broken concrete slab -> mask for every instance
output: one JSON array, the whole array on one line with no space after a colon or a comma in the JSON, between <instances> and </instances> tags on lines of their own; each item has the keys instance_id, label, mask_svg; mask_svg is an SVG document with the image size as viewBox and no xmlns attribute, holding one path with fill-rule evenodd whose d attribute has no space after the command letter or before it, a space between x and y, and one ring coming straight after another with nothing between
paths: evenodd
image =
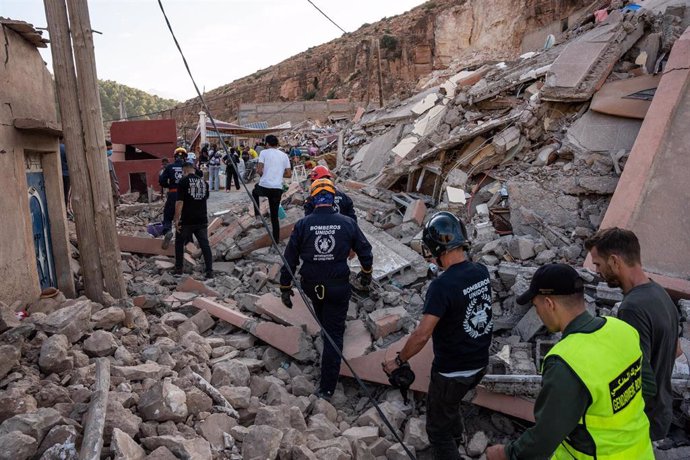
<instances>
[{"instance_id":1,"label":"broken concrete slab","mask_svg":"<svg viewBox=\"0 0 690 460\"><path fill-rule=\"evenodd\" d=\"M690 296L690 241L687 237L688 219L686 185L690 170L690 157L687 153L687 147L690 143L690 132L687 128L687 121L690 117L690 68L690 28L675 42L669 60L654 98L629 157L622 175L600 228L617 226L634 230L644 250L644 268L652 278L676 295L684 297ZM589 257L586 262L587 268L593 268Z\"/></svg>"},{"instance_id":2,"label":"broken concrete slab","mask_svg":"<svg viewBox=\"0 0 690 460\"><path fill-rule=\"evenodd\" d=\"M381 366L382 362L394 358L404 345L409 337L409 335L407 335L390 345L385 349L379 350L357 358L350 359L349 363L362 380L388 385L389 381ZM411 387L413 391L427 392L430 379L431 366L433 359L433 354L432 341L430 340L420 352L408 361L416 375L415 381ZM351 377L353 376L345 364L341 365L340 375Z\"/></svg>"},{"instance_id":3,"label":"broken concrete slab","mask_svg":"<svg viewBox=\"0 0 690 460\"><path fill-rule=\"evenodd\" d=\"M344 337L343 356L347 359L355 358L365 355L372 345L372 337L363 320L352 320L346 322Z\"/></svg>"},{"instance_id":4,"label":"broken concrete slab","mask_svg":"<svg viewBox=\"0 0 690 460\"><path fill-rule=\"evenodd\" d=\"M298 326L305 326L309 334L313 336L319 333L320 327L299 294L295 291L293 298L293 307L289 309L283 305L279 297L272 294L265 294L258 299L255 305L257 313L267 315L283 325Z\"/></svg>"},{"instance_id":5,"label":"broken concrete slab","mask_svg":"<svg viewBox=\"0 0 690 460\"><path fill-rule=\"evenodd\" d=\"M416 222L420 226L422 226L427 213L427 209L426 205L423 200L418 200L413 201L406 209L405 213L403 217L403 223L410 222Z\"/></svg>"},{"instance_id":6,"label":"broken concrete slab","mask_svg":"<svg viewBox=\"0 0 690 460\"><path fill-rule=\"evenodd\" d=\"M373 277L377 281L401 272L410 267L415 270L422 269L426 272L426 265L421 255L417 253L388 234L377 229L369 222L364 220L357 222L367 238L372 245L374 258ZM357 258L350 261L350 267L355 272L359 271L361 267Z\"/></svg>"},{"instance_id":7,"label":"broken concrete slab","mask_svg":"<svg viewBox=\"0 0 690 460\"><path fill-rule=\"evenodd\" d=\"M442 105L437 105L432 108L423 116L416 120L412 133L422 137L428 136L431 133L436 130L436 129L445 115L447 108Z\"/></svg>"},{"instance_id":8,"label":"broken concrete slab","mask_svg":"<svg viewBox=\"0 0 690 460\"><path fill-rule=\"evenodd\" d=\"M300 361L308 361L314 359L314 351L303 328L295 326L285 326L269 322L260 322L250 328L250 332L258 338L268 344Z\"/></svg>"},{"instance_id":9,"label":"broken concrete slab","mask_svg":"<svg viewBox=\"0 0 690 460\"><path fill-rule=\"evenodd\" d=\"M163 255L171 257L174 257L174 247L171 246L166 249L161 249L162 239L147 238L125 235L118 235L118 241L121 251L139 254L152 255Z\"/></svg>"},{"instance_id":10,"label":"broken concrete slab","mask_svg":"<svg viewBox=\"0 0 690 460\"><path fill-rule=\"evenodd\" d=\"M602 114L590 110L575 122L568 130L566 137L569 143L586 152L616 152L621 150L630 151L634 144L642 124L641 120L620 117Z\"/></svg>"},{"instance_id":11,"label":"broken concrete slab","mask_svg":"<svg viewBox=\"0 0 690 460\"><path fill-rule=\"evenodd\" d=\"M392 150L400 159L405 159L410 152L414 149L419 141L418 137L413 135L409 135L401 140Z\"/></svg>"},{"instance_id":12,"label":"broken concrete slab","mask_svg":"<svg viewBox=\"0 0 690 460\"><path fill-rule=\"evenodd\" d=\"M421 115L433 107L434 107L438 99L438 93L432 93L427 95L420 101L411 108L412 113L417 115Z\"/></svg>"},{"instance_id":13,"label":"broken concrete slab","mask_svg":"<svg viewBox=\"0 0 690 460\"><path fill-rule=\"evenodd\" d=\"M367 325L375 340L384 337L385 337L401 329L403 324L403 320L408 316L407 312L404 307L389 307L391 308L378 309L368 315L367 320Z\"/></svg>"},{"instance_id":14,"label":"broken concrete slab","mask_svg":"<svg viewBox=\"0 0 690 460\"><path fill-rule=\"evenodd\" d=\"M253 319L237 310L234 301L227 301L223 304L207 298L197 298L193 301L193 305L197 308L205 310L209 313L237 327L244 329L248 328L247 324Z\"/></svg>"},{"instance_id":15,"label":"broken concrete slab","mask_svg":"<svg viewBox=\"0 0 690 460\"><path fill-rule=\"evenodd\" d=\"M351 167L356 171L356 178L359 180L364 180L376 175L387 163L392 149L399 141L403 126L397 125L384 134L374 138L372 142L366 144L360 148L351 163Z\"/></svg>"},{"instance_id":16,"label":"broken concrete slab","mask_svg":"<svg viewBox=\"0 0 690 460\"><path fill-rule=\"evenodd\" d=\"M192 293L194 293L211 297L220 297L220 294L216 291L210 288L203 283L191 277L187 277L179 283L176 288L177 291Z\"/></svg>"},{"instance_id":17,"label":"broken concrete slab","mask_svg":"<svg viewBox=\"0 0 690 460\"><path fill-rule=\"evenodd\" d=\"M542 99L552 101L587 101L592 97L595 91L599 89L613 69L615 64L642 36L644 32L644 22L640 16L636 16L626 19L621 11L613 11L604 24L591 30L568 44L555 61L547 74L546 81L541 94Z\"/></svg>"},{"instance_id":18,"label":"broken concrete slab","mask_svg":"<svg viewBox=\"0 0 690 460\"><path fill-rule=\"evenodd\" d=\"M661 79L661 75L646 75L607 83L602 86L600 90L596 92L592 100L590 107L592 111L608 115L629 118L644 119L655 93Z\"/></svg>"}]
</instances>

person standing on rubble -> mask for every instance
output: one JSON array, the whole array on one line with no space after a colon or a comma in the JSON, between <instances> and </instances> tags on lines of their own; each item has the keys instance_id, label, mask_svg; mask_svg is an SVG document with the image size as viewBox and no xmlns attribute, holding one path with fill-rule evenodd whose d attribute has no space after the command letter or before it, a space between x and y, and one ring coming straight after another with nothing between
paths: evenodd
<instances>
[{"instance_id":1,"label":"person standing on rubble","mask_svg":"<svg viewBox=\"0 0 690 460\"><path fill-rule=\"evenodd\" d=\"M542 366L542 387L536 401L534 411L536 423L518 439L506 445L491 446L486 452L487 460L522 459L589 459L593 458L651 460L654 455L649 433L649 422L644 413L644 395L653 394L656 390L649 363L643 358L637 331L623 321L610 317L594 317L586 310L584 298L584 283L574 268L564 264L551 264L540 267L535 273L527 291L517 297L516 302L521 305L533 304L539 317L550 333L562 332L562 338L545 356Z\"/></svg>"},{"instance_id":2,"label":"person standing on rubble","mask_svg":"<svg viewBox=\"0 0 690 460\"><path fill-rule=\"evenodd\" d=\"M338 349L337 351L325 337L321 362L321 372L320 385L317 396L328 400L332 397L337 384L340 367L346 318L351 294L350 271L347 260L352 249L357 254L362 268L357 277L360 285L367 288L371 285L373 263L372 246L357 225L352 219L337 212L333 207L336 191L331 181L327 179L318 179L311 186L311 194L315 208L313 213L303 218L296 223L284 254L287 265L282 267L280 279L281 300L286 307L292 308L292 278L291 273L295 273L300 260L302 264L299 271L301 278L301 285L312 303L318 320L323 328L330 336Z\"/></svg>"},{"instance_id":3,"label":"person standing on rubble","mask_svg":"<svg viewBox=\"0 0 690 460\"><path fill-rule=\"evenodd\" d=\"M437 265L444 269L443 273L431 283L427 291L422 319L419 324L395 359L383 363L385 372L390 375L423 349L432 336L434 357L427 397L427 410L426 429L433 452L433 459L461 459L458 451L463 431L460 404L465 394L477 385L485 374L488 363L493 328L492 311L492 294L489 273L486 267L468 260L465 253L469 246L465 227L459 219L449 212L438 212L428 221L423 230L423 243L425 248L436 260Z\"/></svg>"},{"instance_id":4,"label":"person standing on rubble","mask_svg":"<svg viewBox=\"0 0 690 460\"><path fill-rule=\"evenodd\" d=\"M177 147L174 153L174 163L167 165L159 177L159 185L163 188L168 189L164 206L163 215L163 225L162 230L164 237L162 244L162 249L167 249L173 237L172 226L175 209L175 204L177 200L177 186L183 175L183 168L187 154L186 148L181 147Z\"/></svg>"},{"instance_id":5,"label":"person standing on rubble","mask_svg":"<svg viewBox=\"0 0 690 460\"><path fill-rule=\"evenodd\" d=\"M666 290L655 282L649 279L642 269L640 244L635 234L631 231L618 228L609 228L598 232L587 240L585 244L598 273L610 287L621 288L625 295L618 311L618 317L635 328L639 334L642 353L650 363L654 373L657 390L655 397L646 399L645 411L650 421L650 433L652 441L659 441L667 437L673 416L672 409L673 398L671 381L675 359L680 355L679 336L679 312Z\"/></svg>"},{"instance_id":6,"label":"person standing on rubble","mask_svg":"<svg viewBox=\"0 0 690 460\"><path fill-rule=\"evenodd\" d=\"M349 196L337 189L334 201L334 207L336 211L357 221L357 217L354 210L353 202ZM333 176L327 166L319 165L312 169L310 173L310 178L312 182L321 179L326 178L333 181ZM314 209L313 198L310 196L305 200L304 209L305 216L310 215Z\"/></svg>"},{"instance_id":7,"label":"person standing on rubble","mask_svg":"<svg viewBox=\"0 0 690 460\"><path fill-rule=\"evenodd\" d=\"M260 219L259 200L262 196L268 198L270 216L273 234L276 243L280 243L280 224L278 214L280 204L283 192L283 178L291 178L292 172L288 157L285 153L278 149L278 138L273 135L267 135L266 140L268 148L264 149L258 159L257 172L261 177L258 183L254 188L252 194L254 201L254 210L256 218Z\"/></svg>"},{"instance_id":8,"label":"person standing on rubble","mask_svg":"<svg viewBox=\"0 0 690 460\"><path fill-rule=\"evenodd\" d=\"M205 266L206 279L214 278L212 267L213 259L208 237L207 225L208 227L207 201L209 197L209 188L207 182L196 174L196 168L193 162L188 162L183 165L183 176L177 185L177 194L175 206L175 214L173 220L176 229L175 248L175 265L174 274L179 275L183 274L184 258L184 249L185 243L191 241L192 235L196 237L203 255Z\"/></svg>"}]
</instances>

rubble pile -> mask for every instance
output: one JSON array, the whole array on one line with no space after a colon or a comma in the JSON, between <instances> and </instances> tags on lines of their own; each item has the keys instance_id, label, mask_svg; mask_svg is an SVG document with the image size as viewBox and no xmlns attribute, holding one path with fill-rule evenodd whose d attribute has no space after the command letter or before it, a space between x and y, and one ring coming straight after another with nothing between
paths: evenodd
<instances>
[{"instance_id":1,"label":"rubble pile","mask_svg":"<svg viewBox=\"0 0 690 460\"><path fill-rule=\"evenodd\" d=\"M301 147L317 146L324 155L314 160L330 165L337 175L337 187L353 199L360 226L374 248L374 287L371 293L354 292L347 315L344 354L360 377L368 382L380 406L407 446L423 458L429 445L425 430L424 399L432 357L429 345L410 361L417 374L412 401L406 405L399 392L391 390L379 363L398 352L419 320L426 290L437 269L421 258L421 228L434 210L449 210L467 221L473 259L487 265L492 275L494 334L489 368L481 386L466 397L464 458L480 458L488 444L515 438L533 419L531 399L539 392L541 359L560 336L546 332L534 309L515 304L516 295L525 291L538 265L561 261L580 268L584 259L583 241L599 227L646 112L670 48L681 32L686 9L674 6L662 14L624 9L623 2L613 2L607 10L592 11L559 37L550 37L543 51L527 53L512 62L482 61L478 55L470 67L431 74L415 97L366 113L361 109L350 127L300 125L285 135L284 144ZM97 303L82 298L67 300L58 292L48 292L31 304L0 305L0 458L77 459L77 447L97 433L99 415L104 423L104 456L114 459L367 458L404 459L406 454L353 379L342 378L330 403L315 397L322 338L307 305L296 294L293 309L284 308L276 294L281 261L246 197L213 214L209 227L216 277L201 282L200 250L192 243L186 246L185 265L192 276L176 277L169 272L175 264L171 248L165 250L145 230L147 224L160 221L161 203L141 203L143 197L129 196L116 210L123 269L130 299ZM657 458L685 458L690 441L685 432L689 415L690 340L680 338L684 354L677 360L673 378L678 398L671 438ZM586 284L587 309L599 315L614 315L623 296L589 271L577 269ZM305 176L297 176L284 194L280 237L285 240L302 214ZM690 315L690 302L679 301L684 319ZM341 375L352 376L344 366Z\"/></svg>"}]
</instances>

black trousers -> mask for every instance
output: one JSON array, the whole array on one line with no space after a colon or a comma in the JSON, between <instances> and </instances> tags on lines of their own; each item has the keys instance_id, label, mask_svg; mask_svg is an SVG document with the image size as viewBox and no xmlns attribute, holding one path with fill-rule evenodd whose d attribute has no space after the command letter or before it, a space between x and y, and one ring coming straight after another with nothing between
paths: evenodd
<instances>
[{"instance_id":1,"label":"black trousers","mask_svg":"<svg viewBox=\"0 0 690 460\"><path fill-rule=\"evenodd\" d=\"M234 181L236 190L240 190L240 183L238 175L236 171L232 165L226 165L226 190L229 190L233 181Z\"/></svg>"},{"instance_id":2,"label":"black trousers","mask_svg":"<svg viewBox=\"0 0 690 460\"><path fill-rule=\"evenodd\" d=\"M427 411L426 430L432 449L434 460L456 460L461 459L458 450L462 437L463 425L460 412L460 404L465 394L478 384L485 373L485 369L472 377L457 377L451 378L443 376L437 372L432 371L427 400Z\"/></svg>"},{"instance_id":3,"label":"black trousers","mask_svg":"<svg viewBox=\"0 0 690 460\"><path fill-rule=\"evenodd\" d=\"M252 195L257 205L259 204L259 198L263 196L268 198L271 223L272 224L273 236L276 242L280 242L280 226L278 212L283 192L282 188L280 189L265 188L257 184L252 191ZM261 213L255 204L255 215L258 217Z\"/></svg>"},{"instance_id":4,"label":"black trousers","mask_svg":"<svg viewBox=\"0 0 690 460\"><path fill-rule=\"evenodd\" d=\"M346 318L351 294L351 285L347 282L339 283L327 286L305 282L302 283L305 292L312 302L318 319L324 329L332 338L340 352L342 352ZM337 385L341 362L340 355L321 332L324 344L321 360L321 370L320 391L325 394L332 395Z\"/></svg>"},{"instance_id":5,"label":"black trousers","mask_svg":"<svg viewBox=\"0 0 690 460\"><path fill-rule=\"evenodd\" d=\"M175 204L177 200L177 192L168 192L164 206L163 215L163 232L166 233L172 229L172 221L174 217L175 209Z\"/></svg>"},{"instance_id":6,"label":"black trousers","mask_svg":"<svg viewBox=\"0 0 690 460\"><path fill-rule=\"evenodd\" d=\"M182 225L180 231L176 233L175 242L175 266L179 269L183 268L184 262L184 247L186 243L192 241L192 234L196 237L202 252L205 264L205 269L207 273L212 271L213 257L208 238L208 232L206 223L199 225Z\"/></svg>"},{"instance_id":7,"label":"black trousers","mask_svg":"<svg viewBox=\"0 0 690 460\"><path fill-rule=\"evenodd\" d=\"M64 175L62 176L63 180L63 188L64 200L65 204L69 210L69 202L70 180L70 176L66 176Z\"/></svg>"}]
</instances>

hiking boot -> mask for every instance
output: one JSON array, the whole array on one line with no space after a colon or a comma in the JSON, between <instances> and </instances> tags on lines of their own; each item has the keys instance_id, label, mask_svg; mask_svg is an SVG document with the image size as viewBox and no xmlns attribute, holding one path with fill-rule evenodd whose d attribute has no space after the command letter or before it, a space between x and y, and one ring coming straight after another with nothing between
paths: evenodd
<instances>
[{"instance_id":1,"label":"hiking boot","mask_svg":"<svg viewBox=\"0 0 690 460\"><path fill-rule=\"evenodd\" d=\"M210 271L205 273L205 279L212 279L214 278L214 274L213 271Z\"/></svg>"},{"instance_id":2,"label":"hiking boot","mask_svg":"<svg viewBox=\"0 0 690 460\"><path fill-rule=\"evenodd\" d=\"M164 249L164 250L168 248L173 237L173 233L172 231L168 231L165 235L162 243L161 248Z\"/></svg>"},{"instance_id":3,"label":"hiking boot","mask_svg":"<svg viewBox=\"0 0 690 460\"><path fill-rule=\"evenodd\" d=\"M327 392L320 389L314 394L319 398L322 399L330 403L332 396L333 396L332 392Z\"/></svg>"}]
</instances>

